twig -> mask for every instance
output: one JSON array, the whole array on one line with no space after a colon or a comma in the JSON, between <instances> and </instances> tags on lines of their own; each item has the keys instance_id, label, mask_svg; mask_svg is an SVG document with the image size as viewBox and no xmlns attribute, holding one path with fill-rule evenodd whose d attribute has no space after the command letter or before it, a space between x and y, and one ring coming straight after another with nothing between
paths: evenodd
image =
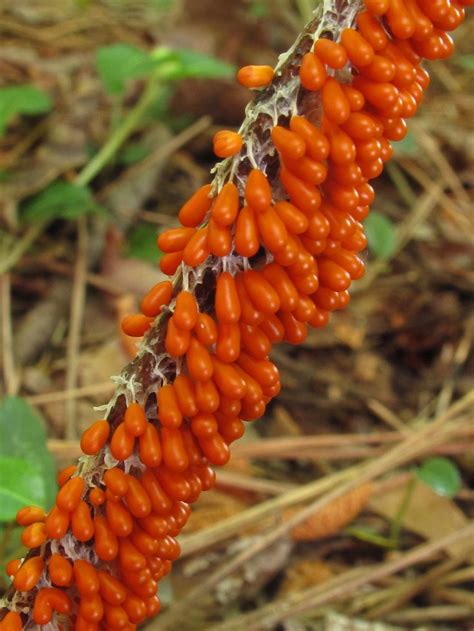
<instances>
[{"instance_id":1,"label":"twig","mask_svg":"<svg viewBox=\"0 0 474 631\"><path fill-rule=\"evenodd\" d=\"M23 398L29 403L36 406L75 399L97 395L105 394L111 392L115 389L115 385L110 381L107 382L69 389L28 396Z\"/></svg>"},{"instance_id":2,"label":"twig","mask_svg":"<svg viewBox=\"0 0 474 631\"><path fill-rule=\"evenodd\" d=\"M223 520L211 527L191 535L181 537L180 541L182 553L181 558L220 542L238 533L244 528L253 524L258 523L266 518L279 513L284 509L315 498L339 484L356 476L357 471L359 467L355 466L340 471L303 486L286 492L275 498L265 501L234 516Z\"/></svg>"},{"instance_id":3,"label":"twig","mask_svg":"<svg viewBox=\"0 0 474 631\"><path fill-rule=\"evenodd\" d=\"M461 564L465 559L465 554L462 557L458 556L443 562L431 569L425 574L411 581L405 581L397 587L396 593L392 593L386 601L375 607L365 614L368 619L375 620L386 616L393 611L401 609L402 606L411 600L418 594L422 592L438 579Z\"/></svg>"},{"instance_id":4,"label":"twig","mask_svg":"<svg viewBox=\"0 0 474 631\"><path fill-rule=\"evenodd\" d=\"M295 485L277 481L255 477L247 475L241 474L226 470L219 471L217 482L217 486L228 486L253 492L271 495L279 495L295 488Z\"/></svg>"},{"instance_id":5,"label":"twig","mask_svg":"<svg viewBox=\"0 0 474 631\"><path fill-rule=\"evenodd\" d=\"M0 261L0 275L5 273L16 265L16 264L24 254L41 234L48 224L49 220L40 220L29 226L27 230L6 255Z\"/></svg>"},{"instance_id":6,"label":"twig","mask_svg":"<svg viewBox=\"0 0 474 631\"><path fill-rule=\"evenodd\" d=\"M367 290L372 284L379 274L386 270L389 262L393 258L403 250L413 237L416 229L420 224L424 222L429 215L434 209L439 201L442 189L439 185L433 185L431 182L430 187L418 201L411 212L397 230L396 241L396 245L389 259L379 260L375 261L372 266L365 275L354 288L354 292L358 292L363 290Z\"/></svg>"},{"instance_id":7,"label":"twig","mask_svg":"<svg viewBox=\"0 0 474 631\"><path fill-rule=\"evenodd\" d=\"M393 428L402 433L406 433L410 431L410 427L407 426L407 424L400 420L398 416L395 414L388 408L379 401L372 398L367 400L367 405L369 409L388 425Z\"/></svg>"},{"instance_id":8,"label":"twig","mask_svg":"<svg viewBox=\"0 0 474 631\"><path fill-rule=\"evenodd\" d=\"M1 325L2 347L2 364L4 380L4 387L7 394L11 395L16 394L19 386L19 380L15 368L15 364L13 346L13 337L11 315L11 295L10 274L2 274L0 278L1 304Z\"/></svg>"},{"instance_id":9,"label":"twig","mask_svg":"<svg viewBox=\"0 0 474 631\"><path fill-rule=\"evenodd\" d=\"M454 354L450 374L446 376L440 393L438 397L436 408L438 415L446 410L450 403L455 389L455 378L459 372L462 366L468 359L472 345L474 329L473 325L474 323L471 317L467 324L465 333L458 344Z\"/></svg>"},{"instance_id":10,"label":"twig","mask_svg":"<svg viewBox=\"0 0 474 631\"><path fill-rule=\"evenodd\" d=\"M448 547L455 542L466 540L466 553L474 547L474 522L465 527L429 543L422 544L401 555L396 558L381 564L376 564L365 569L357 568L317 586L299 592L277 602L273 602L251 613L239 616L234 620L212 626L208 631L238 631L242 629L249 631L256 631L263 628L267 628L285 619L302 613L316 607L344 599L365 585L373 583L429 559L435 554Z\"/></svg>"},{"instance_id":11,"label":"twig","mask_svg":"<svg viewBox=\"0 0 474 631\"><path fill-rule=\"evenodd\" d=\"M372 461L346 469L309 485L304 489L297 489L272 500L280 508L299 502L295 498L304 490L313 492L309 497L321 492L321 483L329 484L332 489L322 497L317 499L304 509L278 526L270 533L261 537L224 566L219 568L192 590L171 609L161 617L162 629L175 629L177 623L204 595L208 593L223 579L238 569L249 560L288 533L291 529L328 504L363 483L374 479L388 470L406 463L426 452L427 448L444 442L449 439L458 422L446 423L452 416L474 401L474 391L458 401L443 415L434 422L414 432L387 453ZM228 532L223 525L225 520L205 533L197 533L193 542L187 541L187 552L192 546L195 550L203 548L207 538L207 544L221 541L238 531ZM258 516L259 510L251 509L247 513L254 511L258 515L251 514L252 519L248 523L252 523L254 517ZM335 478L345 480L334 489ZM272 506L268 514L274 512L276 506ZM209 542L209 532L212 536Z\"/></svg>"},{"instance_id":12,"label":"twig","mask_svg":"<svg viewBox=\"0 0 474 631\"><path fill-rule=\"evenodd\" d=\"M421 608L408 608L392 614L388 617L388 620L397 624L404 623L414 623L416 624L428 622L470 619L473 615L473 610L471 607L456 605L442 605Z\"/></svg>"},{"instance_id":13,"label":"twig","mask_svg":"<svg viewBox=\"0 0 474 631\"><path fill-rule=\"evenodd\" d=\"M347 447L328 449L313 447L306 454L302 448L295 449L282 447L280 452L275 452L275 455L265 454L265 445L261 446L263 454L259 456L260 442L267 442L263 440L247 443L250 451L248 455L245 450L238 452L238 458L277 458L281 459L288 458L296 459L307 458L313 460L325 459L330 460L344 460L380 456L386 450L382 447L375 448L361 447L351 449ZM466 453L474 449L474 442L461 439L466 436L474 435L474 427L462 425L452 433L460 442L449 442L431 448L427 447L426 455L435 454L453 455ZM37 405L57 401L63 401L72 396L76 398L98 394L114 389L111 384L104 383L97 386L97 391L93 385L72 390L70 396L67 391L63 394L59 392L32 396L26 399ZM68 441L67 451L73 459L82 456L78 441ZM51 438L48 442L48 448L56 457L62 451L61 446L64 441L56 441ZM356 437L370 439L370 435L360 435ZM237 458L237 449L233 453ZM467 491L462 490L461 495ZM465 498L471 499L470 495Z\"/></svg>"},{"instance_id":14,"label":"twig","mask_svg":"<svg viewBox=\"0 0 474 631\"><path fill-rule=\"evenodd\" d=\"M428 134L418 122L412 120L411 128L421 146L426 150L426 155L430 157L432 162L437 166L442 177L445 182L451 189L455 195L459 203L469 205L470 199L468 194L460 181L458 176L448 161L444 156L435 138L430 134Z\"/></svg>"},{"instance_id":15,"label":"twig","mask_svg":"<svg viewBox=\"0 0 474 631\"><path fill-rule=\"evenodd\" d=\"M448 574L440 579L438 583L440 585L450 585L467 582L474 580L474 564L469 566L461 569Z\"/></svg>"},{"instance_id":16,"label":"twig","mask_svg":"<svg viewBox=\"0 0 474 631\"><path fill-rule=\"evenodd\" d=\"M426 190L430 189L432 185L432 180L423 169L418 166L414 161L406 157L398 157L397 162L408 174ZM452 213L459 215L460 210L459 205L455 203L451 197L443 191L440 196L440 200L445 208L448 209ZM469 223L468 219L463 216L461 221L465 219L463 227L468 227Z\"/></svg>"},{"instance_id":17,"label":"twig","mask_svg":"<svg viewBox=\"0 0 474 631\"><path fill-rule=\"evenodd\" d=\"M87 253L88 236L87 231L87 219L84 215L78 219L78 244L74 280L71 298L71 312L66 358L67 363L66 376L66 391L77 387L78 367L82 326L86 293ZM76 424L76 399L71 397L66 400L65 412L66 418L65 437L70 440L77 437Z\"/></svg>"},{"instance_id":18,"label":"twig","mask_svg":"<svg viewBox=\"0 0 474 631\"><path fill-rule=\"evenodd\" d=\"M465 589L455 588L436 588L431 593L432 597L440 600L444 600L451 603L469 606L474 614L474 593Z\"/></svg>"},{"instance_id":19,"label":"twig","mask_svg":"<svg viewBox=\"0 0 474 631\"><path fill-rule=\"evenodd\" d=\"M175 152L195 137L205 131L212 123L211 117L207 116L203 116L172 138L160 146L140 162L132 166L116 181L103 188L98 195L99 200L104 198L116 186L118 182L122 183L137 176L143 169L148 169L154 164ZM159 213L147 213L147 215L159 216ZM173 221L174 217L167 215L168 221Z\"/></svg>"}]
</instances>

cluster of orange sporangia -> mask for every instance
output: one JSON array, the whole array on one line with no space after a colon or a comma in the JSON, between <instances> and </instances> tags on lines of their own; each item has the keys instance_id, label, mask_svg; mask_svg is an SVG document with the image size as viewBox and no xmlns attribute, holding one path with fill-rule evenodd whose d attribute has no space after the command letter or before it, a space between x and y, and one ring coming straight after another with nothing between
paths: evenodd
<instances>
[{"instance_id":1,"label":"cluster of orange sporangia","mask_svg":"<svg viewBox=\"0 0 474 631\"><path fill-rule=\"evenodd\" d=\"M271 181L260 168L249 168L243 189L230 180L214 195L211 185L202 186L178 212L182 227L164 232L157 241L164 254L159 266L170 277L180 268L183 273L175 283L164 281L151 289L140 304L142 313L124 318L123 329L129 336L143 336L158 315L165 330L164 351L175 367L172 378L157 389L155 410L132 401L113 428L106 419L95 422L83 435L80 445L87 456L98 457L106 451L115 465L94 479L72 466L61 473L55 507L47 514L33 506L18 512L18 523L24 527L22 542L33 551L25 561L12 561L7 570L20 597L10 599L8 609L1 610L0 631L13 631L50 624L57 630L67 618L77 631L128 630L159 611L158 584L180 552L176 538L188 518L191 504L215 482L211 465L224 465L229 457L229 444L243 435L245 422L262 417L267 404L281 390L278 369L268 358L273 344L284 341L299 345L306 338L308 326L324 327L331 312L347 306L351 281L363 275L364 264L357 254L367 246L362 223L375 196L369 181L378 176L392 153L391 141L402 139L406 132L405 119L414 115L430 79L421 65L422 59L446 58L453 47L448 32L463 22L464 8L474 0L365 0L365 9L358 14L354 27L338 33L338 42L321 37L302 58L299 70L301 93L319 93L322 113L318 126L300 114L274 125L269 133L278 159L278 176ZM194 292L181 287L187 273L210 259L216 278L212 306L201 309ZM216 155L227 158L245 150L244 137L227 131L217 133L214 144ZM250 66L239 71L238 80L249 87L263 87L273 80L273 68ZM31 592L32 612L25 606Z\"/></svg>"}]
</instances>

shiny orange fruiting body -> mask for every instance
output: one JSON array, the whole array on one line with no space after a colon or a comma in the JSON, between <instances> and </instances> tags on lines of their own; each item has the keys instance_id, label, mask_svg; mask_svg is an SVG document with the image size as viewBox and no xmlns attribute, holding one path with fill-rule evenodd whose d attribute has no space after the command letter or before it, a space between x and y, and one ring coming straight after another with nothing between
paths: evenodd
<instances>
[{"instance_id":1,"label":"shiny orange fruiting body","mask_svg":"<svg viewBox=\"0 0 474 631\"><path fill-rule=\"evenodd\" d=\"M140 361L146 366L144 383L128 383L124 397L121 390L108 419L95 421L81 436L81 448L89 458L79 466L66 467L58 476L59 489L54 507L47 513L35 505L18 510L17 521L23 528L22 543L31 550L26 560L13 560L6 566L15 589L31 595L33 623L59 625L57 616L73 619L75 631L129 630L160 611L157 587L181 552L176 537L185 525L193 502L216 482L212 466L223 466L230 457L229 445L244 434L245 423L260 418L281 387L278 368L269 358L274 343L302 344L311 328L325 327L332 312L347 307L351 282L364 274L364 262L358 254L368 246L363 224L376 195L369 181L378 176L393 153L392 142L402 139L430 81L421 60L447 57L453 49L449 33L464 20L464 10L473 0L367 0L349 28L327 30L306 53L297 53L290 74L299 91L293 107L263 130L266 155L260 155L254 139L225 129L214 135L214 152L233 168L230 180L201 186L179 210L180 227L164 231L158 238L161 272L177 279L160 281L141 300L141 312L124 318L121 329L129 336L144 337L157 316L161 318L145 341ZM270 66L246 66L238 71L238 82L249 88L264 88L276 77ZM23 612L0 610L0 631L22 631L24 620ZM271 87L277 94L285 70ZM100 560L100 569L89 563L92 553ZM304 115L307 102L311 110L311 121Z\"/></svg>"}]
</instances>

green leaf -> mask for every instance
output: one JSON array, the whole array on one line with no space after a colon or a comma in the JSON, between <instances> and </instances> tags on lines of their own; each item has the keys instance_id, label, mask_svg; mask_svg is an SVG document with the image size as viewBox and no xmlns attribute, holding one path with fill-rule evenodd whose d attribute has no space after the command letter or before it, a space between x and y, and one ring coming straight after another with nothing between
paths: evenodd
<instances>
[{"instance_id":1,"label":"green leaf","mask_svg":"<svg viewBox=\"0 0 474 631\"><path fill-rule=\"evenodd\" d=\"M14 115L18 114L34 115L44 113L50 110L52 105L50 97L46 93L32 85L25 85L21 86L0 87L0 135L4 133L7 124Z\"/></svg>"},{"instance_id":2,"label":"green leaf","mask_svg":"<svg viewBox=\"0 0 474 631\"><path fill-rule=\"evenodd\" d=\"M46 508L47 498L46 482L42 475L42 471L28 461L22 458L0 456L0 522L5 522L12 521L15 517L17 511L24 506L29 505L36 505Z\"/></svg>"},{"instance_id":3,"label":"green leaf","mask_svg":"<svg viewBox=\"0 0 474 631\"><path fill-rule=\"evenodd\" d=\"M388 259L394 253L396 246L396 237L394 225L387 217L376 211L372 211L364 222L365 231L368 239L369 247L378 259Z\"/></svg>"},{"instance_id":4,"label":"green leaf","mask_svg":"<svg viewBox=\"0 0 474 631\"><path fill-rule=\"evenodd\" d=\"M449 497L455 496L461 486L461 477L458 468L450 459L443 457L434 457L426 460L416 471L418 478L433 489L439 495Z\"/></svg>"},{"instance_id":5,"label":"green leaf","mask_svg":"<svg viewBox=\"0 0 474 631\"><path fill-rule=\"evenodd\" d=\"M22 545L21 538L23 527L13 526L12 521L3 527L0 523L0 547L4 546L4 552L3 556L0 560L0 589L8 587L11 583L10 578L6 573L6 563L12 559L19 558L26 556L27 549Z\"/></svg>"},{"instance_id":6,"label":"green leaf","mask_svg":"<svg viewBox=\"0 0 474 631\"><path fill-rule=\"evenodd\" d=\"M123 93L125 89L127 81L145 76L156 66L148 53L133 45L120 43L104 46L98 49L96 60L96 64L97 70L107 92L111 95L119 95Z\"/></svg>"},{"instance_id":7,"label":"green leaf","mask_svg":"<svg viewBox=\"0 0 474 631\"><path fill-rule=\"evenodd\" d=\"M148 148L143 144L138 142L129 145L123 149L119 156L119 162L124 165L131 165L144 159L148 156L150 152Z\"/></svg>"},{"instance_id":8,"label":"green leaf","mask_svg":"<svg viewBox=\"0 0 474 631\"><path fill-rule=\"evenodd\" d=\"M32 467L39 472L43 481L45 491L43 504L47 510L53 504L57 487L55 477L55 467L53 459L46 446L46 436L41 419L25 401L18 397L5 397L0 405L0 457L25 460Z\"/></svg>"},{"instance_id":9,"label":"green leaf","mask_svg":"<svg viewBox=\"0 0 474 631\"><path fill-rule=\"evenodd\" d=\"M91 191L85 187L81 187L65 181L56 181L49 185L39 193L31 198L22 205L23 214L23 218L28 221L48 220L60 218L67 219L73 219L88 212L95 211L99 209L93 198Z\"/></svg>"},{"instance_id":10,"label":"green leaf","mask_svg":"<svg viewBox=\"0 0 474 631\"><path fill-rule=\"evenodd\" d=\"M141 224L136 227L130 235L128 241L127 254L130 258L134 258L156 263L160 257L160 253L157 248L156 241L157 236L156 231L151 225Z\"/></svg>"},{"instance_id":11,"label":"green leaf","mask_svg":"<svg viewBox=\"0 0 474 631\"><path fill-rule=\"evenodd\" d=\"M235 66L212 56L186 49L167 49L163 47L155 50L152 54L152 58L162 66L163 73L162 78L166 80L177 80L189 78L234 78L236 71Z\"/></svg>"}]
</instances>

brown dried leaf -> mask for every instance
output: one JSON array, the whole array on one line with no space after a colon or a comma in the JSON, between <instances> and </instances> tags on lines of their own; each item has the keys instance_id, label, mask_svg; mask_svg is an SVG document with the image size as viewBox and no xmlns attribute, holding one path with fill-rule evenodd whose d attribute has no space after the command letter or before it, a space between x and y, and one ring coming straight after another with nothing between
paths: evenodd
<instances>
[{"instance_id":1,"label":"brown dried leaf","mask_svg":"<svg viewBox=\"0 0 474 631\"><path fill-rule=\"evenodd\" d=\"M437 495L430 487L419 481L413 491L403 522L403 526L429 540L438 539L462 528L467 525L468 520L464 514L451 499ZM396 488L386 490L382 494L374 496L370 501L370 508L377 513L389 519L394 519L400 507L405 495L405 485ZM453 556L460 555L466 543L462 542L453 544L446 548L448 553Z\"/></svg>"}]
</instances>

